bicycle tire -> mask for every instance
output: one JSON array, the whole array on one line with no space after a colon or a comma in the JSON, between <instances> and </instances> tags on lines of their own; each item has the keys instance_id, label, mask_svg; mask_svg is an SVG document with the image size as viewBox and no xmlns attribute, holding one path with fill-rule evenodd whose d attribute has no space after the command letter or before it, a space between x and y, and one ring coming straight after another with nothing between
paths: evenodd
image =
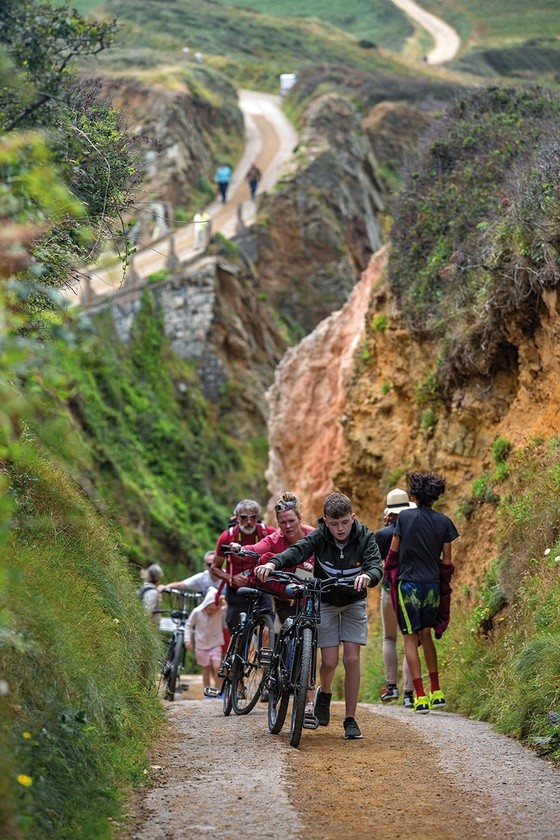
<instances>
[{"instance_id":1,"label":"bicycle tire","mask_svg":"<svg viewBox=\"0 0 560 840\"><path fill-rule=\"evenodd\" d=\"M224 716L230 716L233 706L232 701L232 686L231 681L226 677L223 682L222 689L222 696L223 712Z\"/></svg>"},{"instance_id":2,"label":"bicycle tire","mask_svg":"<svg viewBox=\"0 0 560 840\"><path fill-rule=\"evenodd\" d=\"M272 618L266 614L257 617L252 623L249 630L245 634L241 650L235 658L232 677L232 700L234 712L238 715L248 714L254 707L258 701L263 687L263 678L267 669L260 663L260 652L263 647L268 648L274 644L274 630Z\"/></svg>"},{"instance_id":3,"label":"bicycle tire","mask_svg":"<svg viewBox=\"0 0 560 840\"><path fill-rule=\"evenodd\" d=\"M274 668L274 673L271 673L269 683L268 718L268 726L271 734L279 734L283 727L286 717L290 695L290 691L285 687L282 666L282 661L285 656L285 643L283 643L283 650L279 662Z\"/></svg>"},{"instance_id":4,"label":"bicycle tire","mask_svg":"<svg viewBox=\"0 0 560 840\"><path fill-rule=\"evenodd\" d=\"M184 635L183 630L177 630L175 637L173 654L173 658L171 662L171 667L167 677L164 695L164 699L170 701L174 700L175 691L178 679L178 675L183 653L183 641Z\"/></svg>"},{"instance_id":5,"label":"bicycle tire","mask_svg":"<svg viewBox=\"0 0 560 840\"><path fill-rule=\"evenodd\" d=\"M312 630L307 627L303 629L294 662L294 668L292 714L290 732L290 743L291 747L298 747L302 732L312 656Z\"/></svg>"}]
</instances>

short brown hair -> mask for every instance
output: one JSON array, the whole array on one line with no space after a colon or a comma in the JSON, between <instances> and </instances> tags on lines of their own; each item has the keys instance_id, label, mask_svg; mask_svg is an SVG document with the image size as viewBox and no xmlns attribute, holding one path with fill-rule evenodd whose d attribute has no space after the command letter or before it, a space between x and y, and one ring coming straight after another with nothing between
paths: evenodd
<instances>
[{"instance_id":1,"label":"short brown hair","mask_svg":"<svg viewBox=\"0 0 560 840\"><path fill-rule=\"evenodd\" d=\"M339 492L333 492L325 500L323 510L324 515L334 519L337 519L348 515L352 513L352 504L350 499L345 495Z\"/></svg>"}]
</instances>

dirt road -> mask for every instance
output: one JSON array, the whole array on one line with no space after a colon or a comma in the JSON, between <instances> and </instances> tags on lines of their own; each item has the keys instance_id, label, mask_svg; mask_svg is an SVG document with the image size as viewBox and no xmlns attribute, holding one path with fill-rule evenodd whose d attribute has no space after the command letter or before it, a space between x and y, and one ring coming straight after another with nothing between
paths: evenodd
<instances>
[{"instance_id":1,"label":"dirt road","mask_svg":"<svg viewBox=\"0 0 560 840\"><path fill-rule=\"evenodd\" d=\"M391 0L394 4L429 33L435 41L435 47L426 57L427 62L433 64L443 64L453 59L459 50L461 42L458 33L450 26L439 18L426 11L412 0Z\"/></svg>"},{"instance_id":2,"label":"dirt road","mask_svg":"<svg viewBox=\"0 0 560 840\"><path fill-rule=\"evenodd\" d=\"M560 772L511 740L495 733L486 725L443 711L417 716L402 707L360 704L357 716L365 737L361 741L345 742L342 736L343 705L335 702L330 727L304 732L298 750L289 747L287 728L277 737L268 733L266 706L261 704L247 717L224 717L220 700L202 700L195 684L184 696L188 699L168 704L169 726L151 755L150 784L131 801L129 824L122 837L128 840L162 840L166 838L207 838L262 840L392 840L423 837L432 840L552 840L557 838L560 815Z\"/></svg>"}]
</instances>

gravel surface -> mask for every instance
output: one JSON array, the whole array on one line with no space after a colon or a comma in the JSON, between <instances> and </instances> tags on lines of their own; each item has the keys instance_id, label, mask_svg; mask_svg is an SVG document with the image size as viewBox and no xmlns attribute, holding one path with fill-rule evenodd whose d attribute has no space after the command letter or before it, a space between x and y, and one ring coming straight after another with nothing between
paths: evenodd
<instances>
[{"instance_id":1,"label":"gravel surface","mask_svg":"<svg viewBox=\"0 0 560 840\"><path fill-rule=\"evenodd\" d=\"M438 840L480 840L487 837L515 840L556 840L560 835L560 771L510 739L493 732L490 726L442 711L419 717L401 707L360 704L357 717L364 733L363 741L346 742L342 736L343 705L333 703L331 726L304 733L298 750L288 744L289 717L282 733L274 737L268 732L266 706L260 703L250 715L223 717L220 700L195 700L196 691L188 691L187 699L168 704L169 727L152 753L149 787L136 793L130 804L129 823L123 837L147 840L182 837L260 838L274 840L330 840L372 838L434 837Z\"/></svg>"}]
</instances>

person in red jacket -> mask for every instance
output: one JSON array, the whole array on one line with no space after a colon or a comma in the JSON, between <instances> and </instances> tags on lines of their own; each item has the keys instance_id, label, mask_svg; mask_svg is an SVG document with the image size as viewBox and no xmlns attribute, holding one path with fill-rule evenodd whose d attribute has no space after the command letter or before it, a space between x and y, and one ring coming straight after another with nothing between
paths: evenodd
<instances>
[{"instance_id":1,"label":"person in red jacket","mask_svg":"<svg viewBox=\"0 0 560 840\"><path fill-rule=\"evenodd\" d=\"M235 506L234 513L236 521L223 531L217 541L215 557L213 561L212 574L222 580L225 585L225 596L227 605L226 622L230 632L237 623L240 613L248 611L249 602L245 597L238 595L237 591L240 587L247 586L247 576L251 572L257 561L253 559L236 555L225 555L222 550L223 546L233 543L239 544L243 547L250 548L268 535L274 533L275 528L265 525L260 520L260 504L252 499L243 499ZM271 596L263 593L259 606L264 606L273 611ZM225 559L227 562L223 569Z\"/></svg>"}]
</instances>

